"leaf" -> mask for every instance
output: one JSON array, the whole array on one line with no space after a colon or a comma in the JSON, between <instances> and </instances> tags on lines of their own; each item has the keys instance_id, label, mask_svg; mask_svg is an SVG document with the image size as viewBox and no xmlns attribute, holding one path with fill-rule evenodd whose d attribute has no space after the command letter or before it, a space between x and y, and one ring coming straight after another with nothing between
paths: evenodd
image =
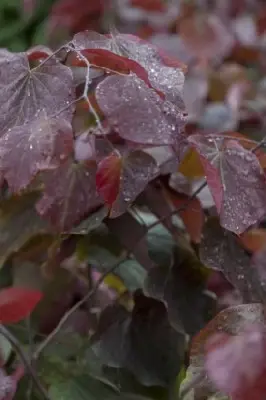
<instances>
[{"instance_id":1,"label":"leaf","mask_svg":"<svg viewBox=\"0 0 266 400\"><path fill-rule=\"evenodd\" d=\"M266 230L258 228L259 229L252 229L243 233L239 238L240 243L242 244L244 248L253 253L254 252L258 252L256 251L262 250L263 247L266 246Z\"/></svg>"},{"instance_id":2,"label":"leaf","mask_svg":"<svg viewBox=\"0 0 266 400\"><path fill-rule=\"evenodd\" d=\"M112 219L107 220L106 223L111 233L113 233L119 240L121 244L128 252L133 254L136 260L147 270L152 267L152 263L149 257L147 244L146 243L146 229L144 225L140 223L128 212L118 218ZM128 233L130 230L130 236Z\"/></svg>"},{"instance_id":3,"label":"leaf","mask_svg":"<svg viewBox=\"0 0 266 400\"><path fill-rule=\"evenodd\" d=\"M180 164L178 168L178 171L188 178L199 178L205 176L199 156L195 149L191 148L186 152L186 153L185 157L183 159Z\"/></svg>"},{"instance_id":4,"label":"leaf","mask_svg":"<svg viewBox=\"0 0 266 400\"><path fill-rule=\"evenodd\" d=\"M236 237L231 233L223 229L216 218L209 218L205 224L203 230L203 237L200 248L200 259L206 266L222 272L225 276L240 293L244 300L245 301L263 301L265 294L264 290L259 281L255 271L251 268L250 259L243 248L240 245Z\"/></svg>"},{"instance_id":5,"label":"leaf","mask_svg":"<svg viewBox=\"0 0 266 400\"><path fill-rule=\"evenodd\" d=\"M102 35L95 32L85 31L74 36L73 43L74 47L79 50L86 49L105 49L117 54L122 54L141 65L148 73L149 82L151 83L152 87L161 92L165 95L167 101L173 102L171 103L180 109L178 114L184 115L184 104L182 100L182 95L184 80L183 66L181 66L179 62L179 68L168 66L167 57L163 57L159 49L147 42L133 35L119 34L119 33L107 36Z\"/></svg>"},{"instance_id":6,"label":"leaf","mask_svg":"<svg viewBox=\"0 0 266 400\"><path fill-rule=\"evenodd\" d=\"M61 399L68 400L90 400L107 399L112 396L115 392L110 384L110 387L99 380L93 378L88 375L84 374L79 376L64 380L64 381L52 384L49 390L49 395L52 400L57 400Z\"/></svg>"},{"instance_id":7,"label":"leaf","mask_svg":"<svg viewBox=\"0 0 266 400\"><path fill-rule=\"evenodd\" d=\"M151 89L152 87L149 81L148 74L144 68L139 64L135 61L114 53L110 51L103 49L84 49L70 55L69 60L70 64L76 66L80 66L87 67L87 62L84 61L84 58L89 61L89 64L97 68L102 68L108 72L116 72L122 75L129 75L131 71L136 74L140 80L143 80ZM163 98L163 94L158 91L159 96Z\"/></svg>"},{"instance_id":8,"label":"leaf","mask_svg":"<svg viewBox=\"0 0 266 400\"><path fill-rule=\"evenodd\" d=\"M180 24L180 34L182 39L189 49L198 57L206 60L221 59L227 55L231 50L234 44L234 38L222 21L215 14L195 13L188 17L183 19Z\"/></svg>"},{"instance_id":9,"label":"leaf","mask_svg":"<svg viewBox=\"0 0 266 400\"><path fill-rule=\"evenodd\" d=\"M48 229L48 225L40 218L34 209L34 205L39 193L29 193L18 197L14 196L3 201L0 205L0 269L4 264L5 262L11 254L16 252L37 234L47 233Z\"/></svg>"},{"instance_id":10,"label":"leaf","mask_svg":"<svg viewBox=\"0 0 266 400\"><path fill-rule=\"evenodd\" d=\"M98 191L101 193L106 203L110 206L114 203L118 194L119 190L121 169L122 165L122 158L117 154L113 153L102 160L98 165L96 176L96 183Z\"/></svg>"},{"instance_id":11,"label":"leaf","mask_svg":"<svg viewBox=\"0 0 266 400\"><path fill-rule=\"evenodd\" d=\"M265 216L266 212L265 206L266 202L266 181L264 173L255 154L243 148L240 144L233 140L227 140L221 136L217 137L214 135L196 135L189 136L189 141L193 144L201 156L209 187L215 201L220 217L220 222L223 227L235 233L240 234L244 232L247 228L260 220Z\"/></svg>"},{"instance_id":12,"label":"leaf","mask_svg":"<svg viewBox=\"0 0 266 400\"><path fill-rule=\"evenodd\" d=\"M150 180L152 180L159 172L154 159L148 154L140 150L136 150L131 152L123 157L117 154L112 154L103 159L98 165L98 169L96 175L96 184L99 192L111 208L110 213L111 218L117 217L122 214L145 188Z\"/></svg>"},{"instance_id":13,"label":"leaf","mask_svg":"<svg viewBox=\"0 0 266 400\"><path fill-rule=\"evenodd\" d=\"M200 392L205 394L205 397L217 392L217 390L205 374L205 355L206 345L209 339L214 335L218 333L224 333L232 335L239 335L248 323L265 323L265 320L263 308L261 304L243 304L238 306L230 307L222 311L199 332L194 338L192 342L190 354L190 371L194 374L201 374L205 375L196 389Z\"/></svg>"},{"instance_id":14,"label":"leaf","mask_svg":"<svg viewBox=\"0 0 266 400\"><path fill-rule=\"evenodd\" d=\"M179 371L182 363L184 347L184 337L176 332L168 323L166 307L161 302L145 297L139 290L135 295L135 304L131 315L121 306L109 306L103 312L100 319L98 332L96 337L97 341L93 347L96 352L102 359L104 364L115 367L124 367L133 373L142 384L148 386L156 385L161 386L167 386L175 378Z\"/></svg>"},{"instance_id":15,"label":"leaf","mask_svg":"<svg viewBox=\"0 0 266 400\"><path fill-rule=\"evenodd\" d=\"M96 190L95 178L96 168L95 164L91 163L87 165L83 164L76 164L69 160L53 171L47 172L43 179L45 185L43 195L36 206L37 210L41 216L44 216L58 231L68 231L92 210L100 205L101 201Z\"/></svg>"},{"instance_id":16,"label":"leaf","mask_svg":"<svg viewBox=\"0 0 266 400\"><path fill-rule=\"evenodd\" d=\"M178 113L178 109L173 105L163 102L160 98L158 94L153 91L141 80L134 76L113 75L106 78L97 86L95 94L97 102L99 106L111 125L113 125L121 137L132 142L153 145L166 145L173 144L177 138L182 124Z\"/></svg>"},{"instance_id":17,"label":"leaf","mask_svg":"<svg viewBox=\"0 0 266 400\"><path fill-rule=\"evenodd\" d=\"M17 53L13 54L3 48L0 53L0 71L2 83L0 93L0 130L2 135L14 126L21 126L34 120L42 110L45 110L47 117L56 116L60 111L60 117L69 122L71 121L74 107L71 103L74 99L73 82L71 70L57 61L55 57L40 66L30 70L28 60L26 53Z\"/></svg>"},{"instance_id":18,"label":"leaf","mask_svg":"<svg viewBox=\"0 0 266 400\"><path fill-rule=\"evenodd\" d=\"M38 291L23 288L13 287L8 288L0 290L0 319L1 323L6 324L15 323L21 320L26 318L32 311L41 299L43 295Z\"/></svg>"},{"instance_id":19,"label":"leaf","mask_svg":"<svg viewBox=\"0 0 266 400\"><path fill-rule=\"evenodd\" d=\"M191 239L195 243L200 243L202 230L205 218L203 210L200 201L196 198L190 199L190 197L184 194L178 193L171 190L168 193L170 200L173 204L177 210L182 207L188 203L185 209L181 210L178 214L182 220Z\"/></svg>"},{"instance_id":20,"label":"leaf","mask_svg":"<svg viewBox=\"0 0 266 400\"><path fill-rule=\"evenodd\" d=\"M145 283L145 293L150 296L164 302L167 306L170 322L177 331L193 335L201 329L208 320L213 310L214 301L204 293L205 289L205 280L206 274L202 265L193 253L181 247L176 245L171 236L168 232L161 228L152 229L148 237L149 248L151 258L158 265L149 271Z\"/></svg>"},{"instance_id":21,"label":"leaf","mask_svg":"<svg viewBox=\"0 0 266 400\"><path fill-rule=\"evenodd\" d=\"M251 324L246 326L243 332L236 336L231 336L225 333L221 333L216 335L209 340L207 344L206 355L206 369L210 378L220 391L232 396L233 399L249 400L250 399L261 400L265 397L266 385L265 381L266 369L265 361L266 349L266 341L265 330L263 326L258 324Z\"/></svg>"},{"instance_id":22,"label":"leaf","mask_svg":"<svg viewBox=\"0 0 266 400\"><path fill-rule=\"evenodd\" d=\"M104 206L92 213L89 217L84 220L76 227L71 230L71 234L80 235L86 235L90 232L94 230L101 225L102 221L107 217L108 213L108 209Z\"/></svg>"},{"instance_id":23,"label":"leaf","mask_svg":"<svg viewBox=\"0 0 266 400\"><path fill-rule=\"evenodd\" d=\"M38 172L58 167L70 154L73 149L73 141L71 125L62 119L48 119L44 112L41 112L36 119L25 124L21 127L16 126L8 131L0 140L0 169L3 173L12 191L18 192L27 187L31 181Z\"/></svg>"}]
</instances>

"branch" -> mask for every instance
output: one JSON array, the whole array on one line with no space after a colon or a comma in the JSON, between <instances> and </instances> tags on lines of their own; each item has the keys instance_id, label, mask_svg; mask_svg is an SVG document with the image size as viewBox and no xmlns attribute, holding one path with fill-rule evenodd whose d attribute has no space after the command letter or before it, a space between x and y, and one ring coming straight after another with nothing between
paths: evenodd
<instances>
[{"instance_id":1,"label":"branch","mask_svg":"<svg viewBox=\"0 0 266 400\"><path fill-rule=\"evenodd\" d=\"M15 336L6 328L2 325L0 323L0 334L2 334L9 342L17 353L25 367L31 377L33 382L40 393L43 397L44 399L49 400L50 400L49 396L45 389L42 385L36 373L28 359L22 348L22 346Z\"/></svg>"},{"instance_id":2,"label":"branch","mask_svg":"<svg viewBox=\"0 0 266 400\"><path fill-rule=\"evenodd\" d=\"M106 278L118 268L120 264L126 260L129 256L129 252L125 252L120 258L120 259L105 272L101 276L98 280L95 285L84 297L65 313L55 328L40 344L35 351L33 355L33 360L37 360L43 351L50 343L60 331L75 311L79 309L79 307L92 298Z\"/></svg>"}]
</instances>

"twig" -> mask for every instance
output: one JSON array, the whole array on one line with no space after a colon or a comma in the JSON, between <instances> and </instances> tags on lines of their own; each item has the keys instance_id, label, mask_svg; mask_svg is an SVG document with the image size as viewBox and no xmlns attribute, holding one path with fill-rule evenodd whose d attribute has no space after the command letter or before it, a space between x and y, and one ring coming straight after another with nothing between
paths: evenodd
<instances>
[{"instance_id":1,"label":"twig","mask_svg":"<svg viewBox=\"0 0 266 400\"><path fill-rule=\"evenodd\" d=\"M126 260L129 256L129 252L125 252L120 258L120 259L105 272L103 273L94 286L84 297L65 313L55 328L40 344L35 351L33 355L33 360L37 360L43 351L50 343L60 331L65 324L75 311L82 305L92 297L93 297L107 276L115 271L122 262Z\"/></svg>"},{"instance_id":2,"label":"twig","mask_svg":"<svg viewBox=\"0 0 266 400\"><path fill-rule=\"evenodd\" d=\"M22 346L16 337L6 328L2 325L0 323L0 332L9 342L15 350L19 356L21 360L28 372L28 373L31 377L33 382L38 389L43 398L47 400L51 400L46 390L42 385L36 373L28 359L22 348Z\"/></svg>"}]
</instances>

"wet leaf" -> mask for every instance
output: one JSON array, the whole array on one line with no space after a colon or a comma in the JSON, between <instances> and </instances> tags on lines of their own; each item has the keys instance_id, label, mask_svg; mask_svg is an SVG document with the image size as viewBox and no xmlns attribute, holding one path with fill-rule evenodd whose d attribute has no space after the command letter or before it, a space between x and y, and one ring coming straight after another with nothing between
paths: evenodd
<instances>
[{"instance_id":1,"label":"wet leaf","mask_svg":"<svg viewBox=\"0 0 266 400\"><path fill-rule=\"evenodd\" d=\"M128 58L137 62L148 72L148 77L152 87L162 92L166 96L166 100L171 102L180 109L178 114L184 112L184 105L182 99L182 93L184 81L184 73L180 64L180 68L168 66L165 60L167 58L162 57L159 50L153 45L133 35L117 34L106 37L95 32L87 31L75 35L73 42L74 46L79 50L86 49L103 49L110 50L117 54L122 54Z\"/></svg>"},{"instance_id":2,"label":"wet leaf","mask_svg":"<svg viewBox=\"0 0 266 400\"><path fill-rule=\"evenodd\" d=\"M106 78L96 87L96 99L102 111L108 119L109 123L112 124L122 138L133 142L152 145L166 145L173 144L177 138L181 126L181 122L178 118L178 112L172 104L168 106L160 99L159 95L150 89L143 81L136 77L132 76L113 75ZM167 115L169 107L169 113L176 114L170 118Z\"/></svg>"},{"instance_id":3,"label":"wet leaf","mask_svg":"<svg viewBox=\"0 0 266 400\"><path fill-rule=\"evenodd\" d=\"M138 291L135 295L135 305L131 315L121 306L109 306L102 313L99 324L99 330L97 334L97 341L94 347L95 351L103 360L106 365L116 367L124 367L133 373L142 384L148 386L156 385L161 386L167 386L176 376L181 368L184 348L184 340L183 336L179 334L169 325L166 308L161 302L144 296Z\"/></svg>"},{"instance_id":4,"label":"wet leaf","mask_svg":"<svg viewBox=\"0 0 266 400\"><path fill-rule=\"evenodd\" d=\"M222 272L225 276L240 293L245 301L261 301L265 296L264 290L259 281L254 269L251 268L250 259L246 252L240 245L236 237L232 233L225 230L220 226L219 221L215 218L210 218L205 224L203 231L203 237L200 248L200 259L206 266Z\"/></svg>"},{"instance_id":5,"label":"wet leaf","mask_svg":"<svg viewBox=\"0 0 266 400\"><path fill-rule=\"evenodd\" d=\"M6 324L15 323L21 320L26 318L32 311L42 298L41 292L33 290L23 288L15 287L10 287L5 289L1 289L0 294L0 319L1 323Z\"/></svg>"},{"instance_id":6,"label":"wet leaf","mask_svg":"<svg viewBox=\"0 0 266 400\"><path fill-rule=\"evenodd\" d=\"M93 162L87 166L84 164L76 164L69 160L56 169L47 173L43 178L45 187L42 197L36 205L37 210L41 216L45 217L58 231L68 231L92 210L101 204L100 198L96 190L95 177L96 171L96 167Z\"/></svg>"},{"instance_id":7,"label":"wet leaf","mask_svg":"<svg viewBox=\"0 0 266 400\"><path fill-rule=\"evenodd\" d=\"M266 212L265 208L266 200L266 181L264 173L255 154L250 151L243 148L240 144L233 140L225 140L222 136L208 135L196 135L189 136L189 141L195 146L201 157L208 184L216 204L217 209L219 213L221 225L225 228L238 234L242 233L249 227L263 218Z\"/></svg>"},{"instance_id":8,"label":"wet leaf","mask_svg":"<svg viewBox=\"0 0 266 400\"><path fill-rule=\"evenodd\" d=\"M21 125L33 121L43 109L48 117L54 116L61 111L60 117L70 122L72 118L73 108L70 104L74 99L72 76L71 70L57 61L54 57L44 64L31 70L30 71L27 55L26 53L11 53L3 48L0 53L0 72L2 81L0 95L0 130L2 135L13 127Z\"/></svg>"},{"instance_id":9,"label":"wet leaf","mask_svg":"<svg viewBox=\"0 0 266 400\"><path fill-rule=\"evenodd\" d=\"M71 153L73 146L73 140L71 127L69 123L61 119L48 119L46 114L40 112L37 118L22 126L16 126L8 131L0 140L0 168L12 191L18 192L27 187L36 174L40 171L44 171L58 167Z\"/></svg>"},{"instance_id":10,"label":"wet leaf","mask_svg":"<svg viewBox=\"0 0 266 400\"><path fill-rule=\"evenodd\" d=\"M82 235L86 234L86 235L90 232L99 227L103 220L107 217L108 213L108 209L104 206L98 210L92 213L89 217L84 220L76 227L71 230L71 234Z\"/></svg>"},{"instance_id":11,"label":"wet leaf","mask_svg":"<svg viewBox=\"0 0 266 400\"><path fill-rule=\"evenodd\" d=\"M140 150L136 150L131 152L123 157L114 153L106 157L98 164L98 168L96 176L96 181L97 189L111 209L110 214L111 217L117 217L122 214L145 188L149 182L149 181L153 179L159 171L154 160L151 156Z\"/></svg>"}]
</instances>

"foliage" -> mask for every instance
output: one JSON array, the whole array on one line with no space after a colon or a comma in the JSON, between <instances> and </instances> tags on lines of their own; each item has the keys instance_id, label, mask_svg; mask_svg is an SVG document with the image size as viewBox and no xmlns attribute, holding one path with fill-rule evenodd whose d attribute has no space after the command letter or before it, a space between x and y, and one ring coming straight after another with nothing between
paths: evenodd
<instances>
[{"instance_id":1,"label":"foliage","mask_svg":"<svg viewBox=\"0 0 266 400\"><path fill-rule=\"evenodd\" d=\"M0 6L0 20L5 26L0 34L0 329L0 400L25 399L87 399L164 400L168 399L205 400L264 400L266 393L265 251L266 193L265 115L266 111L265 68L266 9L262 1L235 1L108 0L94 1L74 0L24 1L18 6L17 2L4 0Z\"/></svg>"}]
</instances>

